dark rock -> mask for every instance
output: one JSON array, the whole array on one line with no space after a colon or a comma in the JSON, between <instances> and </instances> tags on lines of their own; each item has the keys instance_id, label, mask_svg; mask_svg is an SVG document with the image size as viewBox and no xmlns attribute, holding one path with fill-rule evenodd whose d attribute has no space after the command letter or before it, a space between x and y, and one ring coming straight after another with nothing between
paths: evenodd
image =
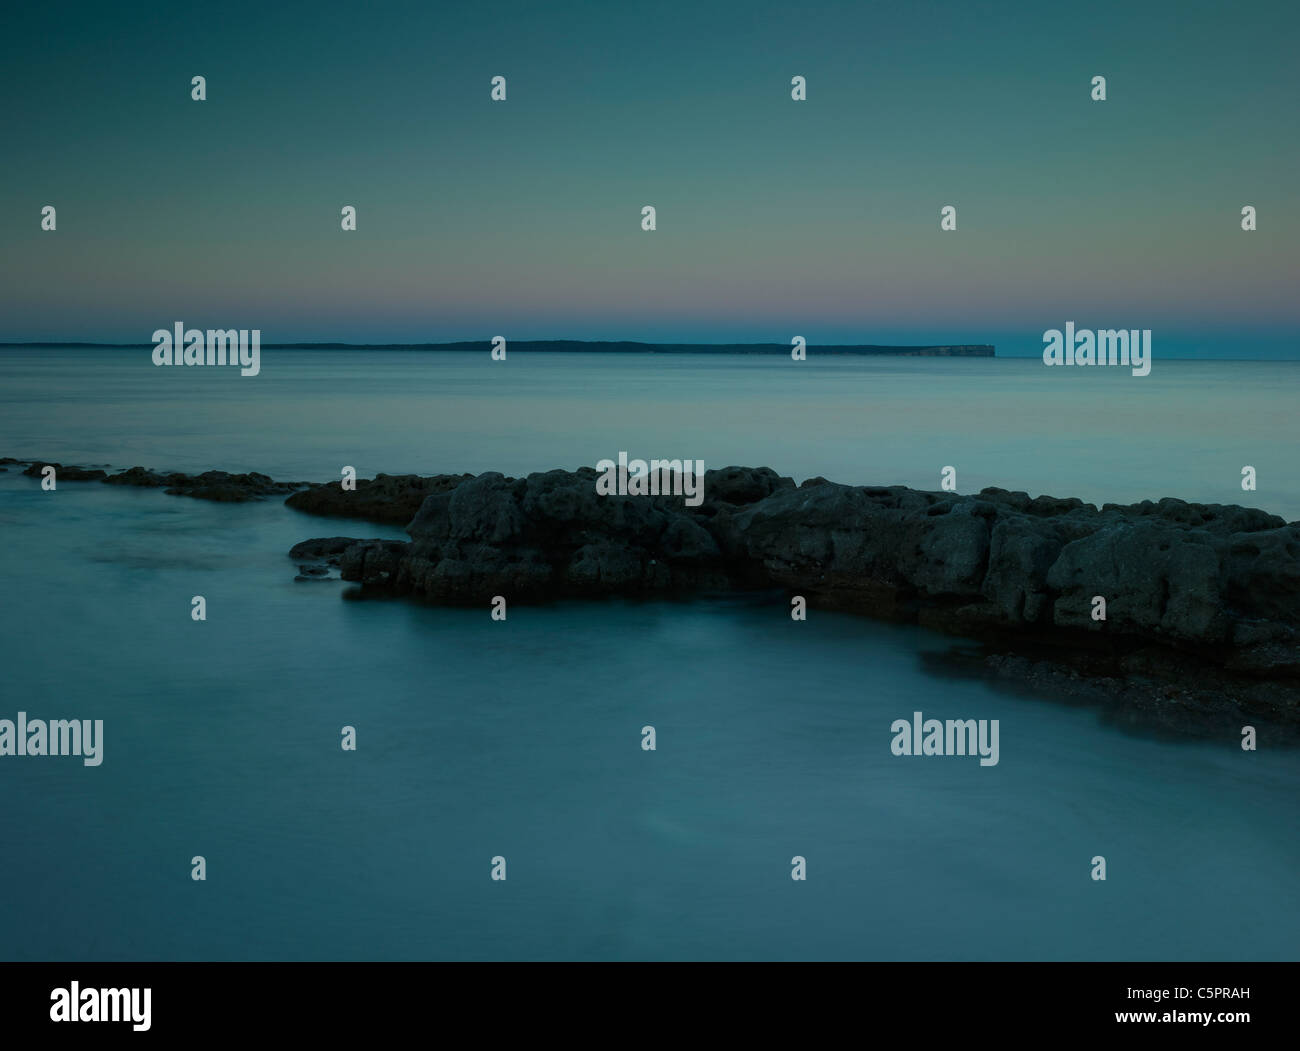
<instances>
[{"instance_id":1,"label":"dark rock","mask_svg":"<svg viewBox=\"0 0 1300 1051\"><path fill-rule=\"evenodd\" d=\"M495 472L463 479L426 497L407 528L413 542L404 549L350 549L343 566L344 579L374 579L374 559L380 559L379 575L401 592L449 603L478 603L503 593L525 601L559 597L667 593L728 582L719 547L704 518L687 512L681 497L600 496L596 491L597 472L588 468L576 472L550 471L515 480ZM773 471L727 475L725 492L734 499L747 499L782 485ZM396 570L388 561L397 555Z\"/></svg>"},{"instance_id":2,"label":"dark rock","mask_svg":"<svg viewBox=\"0 0 1300 1051\"><path fill-rule=\"evenodd\" d=\"M372 541L359 541L348 546L342 554L341 565L343 579L370 585L384 585L393 581L401 564L401 557L409 546L405 542L376 540Z\"/></svg>"},{"instance_id":3,"label":"dark rock","mask_svg":"<svg viewBox=\"0 0 1300 1051\"><path fill-rule=\"evenodd\" d=\"M291 558L298 560L312 559L313 560L330 559L336 564L347 547L358 542L355 538L341 537L330 537L305 540L295 545L289 552Z\"/></svg>"},{"instance_id":4,"label":"dark rock","mask_svg":"<svg viewBox=\"0 0 1300 1051\"><path fill-rule=\"evenodd\" d=\"M1060 539L1051 532L1043 530L1037 523L1018 516L1008 516L994 525L991 531L988 565L981 589L983 596L1000 611L1008 623L1039 624L1051 612L1052 594L1046 586L1046 575L1063 547ZM1028 507L1027 498L1021 506Z\"/></svg>"},{"instance_id":5,"label":"dark rock","mask_svg":"<svg viewBox=\"0 0 1300 1051\"><path fill-rule=\"evenodd\" d=\"M1141 520L1107 525L1092 535L1066 544L1045 578L1049 590L1056 594L1053 619L1059 627L1092 630L1097 622L1092 621L1092 596L1103 596L1107 605L1106 630L1145 637L1163 637L1190 642L1220 643L1226 640L1230 619L1223 597L1224 574L1219 553L1208 533L1170 528L1162 523Z\"/></svg>"},{"instance_id":6,"label":"dark rock","mask_svg":"<svg viewBox=\"0 0 1300 1051\"><path fill-rule=\"evenodd\" d=\"M796 488L793 479L779 476L770 467L757 468L729 467L705 471L703 493L707 502L741 505L753 504L781 490Z\"/></svg>"},{"instance_id":7,"label":"dark rock","mask_svg":"<svg viewBox=\"0 0 1300 1051\"><path fill-rule=\"evenodd\" d=\"M439 475L431 477L379 474L373 479L357 479L356 490L343 490L341 481L312 486L295 493L286 500L287 506L303 512L325 516L346 517L404 526L411 521L427 496L449 491L473 475Z\"/></svg>"},{"instance_id":8,"label":"dark rock","mask_svg":"<svg viewBox=\"0 0 1300 1051\"><path fill-rule=\"evenodd\" d=\"M160 473L138 465L103 479L106 484L156 488L164 488L167 494L186 496L220 502L249 502L292 491L304 483L276 482L267 475L256 472L233 474L222 471L208 471L195 476L178 472Z\"/></svg>"},{"instance_id":9,"label":"dark rock","mask_svg":"<svg viewBox=\"0 0 1300 1051\"><path fill-rule=\"evenodd\" d=\"M54 467L56 481L97 481L106 478L106 472L102 470L42 461L33 461L22 473L27 476L41 477L45 467L50 466Z\"/></svg>"},{"instance_id":10,"label":"dark rock","mask_svg":"<svg viewBox=\"0 0 1300 1051\"><path fill-rule=\"evenodd\" d=\"M1300 527L1251 509L1166 500L1099 509L1082 501L988 489L976 496L919 492L900 487L849 487L814 478L798 486L766 469L729 468L706 473L703 504L689 508L680 497L599 496L594 470L552 471L515 479L493 472L470 478L448 477L424 499L408 526L411 543L368 541L345 547L341 575L368 588L453 604L486 604L498 593L518 602L579 596L652 595L730 588L777 589L804 595L812 606L909 621L978 639L1003 651L1038 646L1061 674L1083 675L1093 688L1114 692L1103 680L1130 681L1134 676L1168 684L1209 669L1198 705L1242 679L1260 711L1300 721L1292 696L1300 692ZM1094 595L1106 599L1106 620L1094 620Z\"/></svg>"},{"instance_id":11,"label":"dark rock","mask_svg":"<svg viewBox=\"0 0 1300 1051\"><path fill-rule=\"evenodd\" d=\"M136 466L105 478L105 484L147 487L165 487L179 484L186 476L178 474L161 475L153 471L139 466Z\"/></svg>"},{"instance_id":12,"label":"dark rock","mask_svg":"<svg viewBox=\"0 0 1300 1051\"><path fill-rule=\"evenodd\" d=\"M172 495L181 495L221 502L246 502L293 490L297 487L297 483L277 483L268 476L255 472L243 474L231 474L221 471L208 471L196 476L182 476L180 481L171 481L165 492Z\"/></svg>"},{"instance_id":13,"label":"dark rock","mask_svg":"<svg viewBox=\"0 0 1300 1051\"><path fill-rule=\"evenodd\" d=\"M917 623L979 640L995 654L1019 659L1033 649L1032 663L999 665L999 673L1058 683L1081 677L1079 689L1131 696L1132 703L1230 710L1300 724L1300 526L1256 509L1167 499L1099 508L1080 501L989 488L974 496L875 486L843 486L815 477L798 486L767 468L730 467L705 473L701 504L689 507L681 496L600 496L592 468L511 478L501 475L377 476L346 492L339 483L305 487L256 473L163 474L137 466L116 474L55 464L59 478L149 487L210 500L243 501L291 491L287 505L311 513L405 524L411 542L333 537L304 541L291 550L303 580L341 578L360 584L348 596L408 595L446 604L487 604L496 594L523 603L568 597L645 596L736 589L804 595L812 606ZM5 460L38 477L45 462ZM1106 619L1094 620L1095 596L1105 598Z\"/></svg>"}]
</instances>

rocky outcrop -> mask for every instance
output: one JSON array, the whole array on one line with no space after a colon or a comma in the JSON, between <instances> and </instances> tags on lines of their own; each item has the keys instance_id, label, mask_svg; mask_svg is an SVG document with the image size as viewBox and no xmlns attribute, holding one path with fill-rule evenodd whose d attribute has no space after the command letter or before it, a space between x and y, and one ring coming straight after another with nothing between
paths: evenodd
<instances>
[{"instance_id":1,"label":"rocky outcrop","mask_svg":"<svg viewBox=\"0 0 1300 1051\"><path fill-rule=\"evenodd\" d=\"M1300 527L1260 511L1237 507L1195 505L1174 499L1102 508L992 489L968 496L818 484L775 495L748 508L732 521L731 548L760 563L771 582L816 596L823 604L865 613L900 617L978 637L1015 634L1087 647L1130 639L1218 655L1231 667L1300 675Z\"/></svg>"},{"instance_id":2,"label":"rocky outcrop","mask_svg":"<svg viewBox=\"0 0 1300 1051\"><path fill-rule=\"evenodd\" d=\"M357 543L355 539L344 537L331 537L308 540L295 545L289 552L291 558L297 562L299 573L295 579L299 581L313 581L339 578L342 557L347 548Z\"/></svg>"},{"instance_id":3,"label":"rocky outcrop","mask_svg":"<svg viewBox=\"0 0 1300 1051\"><path fill-rule=\"evenodd\" d=\"M444 475L406 526L411 541L356 541L335 552L342 576L373 592L404 594L444 604L487 604L497 594L517 603L574 597L665 595L734 588L773 589L804 596L811 606L921 624L979 640L1002 652L1031 649L1087 669L1089 677L1171 681L1199 666L1215 671L1207 688L1217 696L1233 691L1290 721L1300 719L1300 527L1256 509L1165 500L1099 508L1082 502L988 488L977 495L920 492L900 487L852 487L814 478L799 486L767 469L732 468L705 474L703 505L689 508L680 497L598 496L595 470L552 471L515 479L492 472L454 482Z\"/></svg>"},{"instance_id":4,"label":"rocky outcrop","mask_svg":"<svg viewBox=\"0 0 1300 1051\"><path fill-rule=\"evenodd\" d=\"M845 486L816 477L798 485L767 468L732 467L705 473L700 506L688 506L680 496L599 496L595 470L550 471L512 479L501 474L375 477L345 491L340 484L278 483L261 474L163 474L137 467L115 474L57 466L58 478L164 488L168 493L241 501L290 492L286 504L303 512L406 525L409 541L332 537L305 541L290 551L304 580L340 577L361 585L358 594L404 595L444 604L486 605L499 594L513 604L577 597L677 595L730 589L779 590L804 597L810 606L921 624L980 641L992 675L1065 683L1068 692L1141 693L1153 708L1257 712L1300 727L1300 526L1256 509L1170 500L1098 507L1082 502L990 488L974 495L914 491L903 487ZM38 477L45 462L3 460L30 465L23 473Z\"/></svg>"},{"instance_id":5,"label":"rocky outcrop","mask_svg":"<svg viewBox=\"0 0 1300 1051\"><path fill-rule=\"evenodd\" d=\"M316 515L357 518L405 526L417 513L427 496L450 491L472 475L441 475L430 477L379 474L373 479L357 479L355 490L344 490L340 482L313 485L295 494L285 502L292 508Z\"/></svg>"},{"instance_id":6,"label":"rocky outcrop","mask_svg":"<svg viewBox=\"0 0 1300 1051\"><path fill-rule=\"evenodd\" d=\"M715 537L728 534L723 524L736 509L794 485L768 469L731 469L707 473L705 491L710 497L699 509L687 509L680 498L597 495L595 470L588 468L573 472L558 470L515 479L493 472L465 478L426 497L407 527L412 543L378 541L358 543L343 553L342 578L450 604L479 603L503 593L523 602L555 598L666 594L736 587L745 571L725 555Z\"/></svg>"},{"instance_id":7,"label":"rocky outcrop","mask_svg":"<svg viewBox=\"0 0 1300 1051\"><path fill-rule=\"evenodd\" d=\"M164 489L166 493L220 502L245 502L283 495L301 488L307 483L277 482L266 475L255 472L236 474L215 470L193 475L177 472L159 472L138 466L110 474L102 469L73 466L39 460L31 461L6 459L0 462L28 464L23 475L41 477L45 467L54 466L56 481L98 481L104 484Z\"/></svg>"},{"instance_id":8,"label":"rocky outcrop","mask_svg":"<svg viewBox=\"0 0 1300 1051\"><path fill-rule=\"evenodd\" d=\"M1252 667L1300 667L1294 628L1300 621L1300 527L1258 510L1175 501L1098 508L1080 502L988 489L975 496L921 492L899 487L850 487L815 478L799 486L767 469L730 468L705 474L703 505L688 508L680 497L598 496L595 470L552 471L515 479L491 472L474 477L439 476L407 526L411 543L373 547L398 560L386 578L393 589L441 601L480 603L503 591L521 598L654 593L736 586L777 587L803 594L825 607L926 622L971 633L1011 628L1156 639L1170 644L1227 647ZM361 579L365 543L342 558L345 578ZM292 506L315 490L289 498Z\"/></svg>"},{"instance_id":9,"label":"rocky outcrop","mask_svg":"<svg viewBox=\"0 0 1300 1051\"><path fill-rule=\"evenodd\" d=\"M104 478L105 484L159 488L164 488L166 493L222 502L246 502L294 491L305 483L276 482L268 476L257 472L234 474L216 470L194 475L175 472L163 474L138 466Z\"/></svg>"}]
</instances>

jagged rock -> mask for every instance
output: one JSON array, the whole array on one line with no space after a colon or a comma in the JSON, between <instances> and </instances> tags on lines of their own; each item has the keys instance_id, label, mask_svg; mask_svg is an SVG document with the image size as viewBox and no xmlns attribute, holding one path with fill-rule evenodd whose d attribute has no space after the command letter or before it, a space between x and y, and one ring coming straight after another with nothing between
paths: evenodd
<instances>
[{"instance_id":1,"label":"jagged rock","mask_svg":"<svg viewBox=\"0 0 1300 1051\"><path fill-rule=\"evenodd\" d=\"M987 570L981 587L982 595L1001 611L1008 623L1038 624L1051 609L1052 595L1046 585L1047 574L1062 549L1062 542L1053 532L1043 530L1039 524L1019 516L1008 516L997 522L991 530ZM1022 507L1028 507L1027 497Z\"/></svg>"},{"instance_id":2,"label":"jagged rock","mask_svg":"<svg viewBox=\"0 0 1300 1051\"><path fill-rule=\"evenodd\" d=\"M522 602L578 597L663 595L726 589L781 589L807 597L809 605L919 623L981 640L1005 653L1035 649L1038 663L999 665L1047 681L1039 663L1087 677L1090 689L1112 678L1131 694L1137 679L1162 684L1153 695L1166 707L1180 697L1300 723L1300 526L1256 509L1165 500L1098 507L1080 501L989 488L975 496L915 491L904 487L844 486L817 477L798 485L767 468L730 467L705 473L701 503L690 507L681 496L605 496L597 493L594 469L547 471L515 479L501 474L375 477L346 492L337 482L305 488L255 473L163 474L137 466L107 477L101 470L55 465L60 479L165 488L167 492L218 500L246 500L291 491L287 505L307 512L405 524L410 541L317 538L293 547L301 579L327 579L334 568L360 592L408 595L446 604L487 604L497 594ZM45 461L3 461L29 464L24 473L38 478ZM1096 595L1105 599L1106 619L1094 619Z\"/></svg>"},{"instance_id":3,"label":"jagged rock","mask_svg":"<svg viewBox=\"0 0 1300 1051\"><path fill-rule=\"evenodd\" d=\"M594 470L550 471L515 480L493 471L449 485L446 476L411 519L406 550L384 549L400 563L382 576L394 589L444 600L482 602L493 592L517 590L557 597L569 594L632 594L717 586L776 586L813 596L829 607L993 631L1019 628L1219 647L1268 647L1272 662L1289 661L1300 607L1300 540L1297 529L1264 512L1167 500L1099 509L1078 500L987 490L977 496L919 492L900 487L852 487L816 480L798 487L767 469L728 468L706 474L704 505L693 509L676 497L598 496ZM1107 620L1093 620L1095 595L1106 598Z\"/></svg>"},{"instance_id":4,"label":"jagged rock","mask_svg":"<svg viewBox=\"0 0 1300 1051\"><path fill-rule=\"evenodd\" d=\"M400 556L408 546L404 541L360 541L349 545L342 554L341 565L343 579L369 584L387 584L395 577L401 564Z\"/></svg>"},{"instance_id":5,"label":"jagged rock","mask_svg":"<svg viewBox=\"0 0 1300 1051\"><path fill-rule=\"evenodd\" d=\"M1213 535L1195 530L1182 529L1148 520L1109 524L1092 535L1066 544L1045 578L1049 589L1056 594L1054 621L1060 627L1089 629L1092 625L1092 596L1103 596L1107 602L1108 629L1128 634L1171 638L1191 642L1220 643L1226 640L1230 620L1222 595L1225 576Z\"/></svg>"},{"instance_id":6,"label":"jagged rock","mask_svg":"<svg viewBox=\"0 0 1300 1051\"><path fill-rule=\"evenodd\" d=\"M164 475L159 474L143 467L135 466L105 478L105 484L144 487L165 487L179 484L186 476L176 473Z\"/></svg>"},{"instance_id":7,"label":"jagged rock","mask_svg":"<svg viewBox=\"0 0 1300 1051\"><path fill-rule=\"evenodd\" d=\"M600 496L594 470L544 472L516 480L491 471L427 495L408 527L411 542L360 542L345 548L341 574L366 586L443 603L486 604L498 593L520 602L580 596L665 594L709 588L777 588L806 596L811 605L915 622L1011 649L1029 643L1047 649L1058 664L1102 661L1107 676L1154 675L1171 679L1199 667L1213 670L1205 696L1228 695L1232 675L1271 682L1259 706L1296 722L1300 666L1300 527L1253 509L1163 501L1099 508L1081 501L988 489L976 496L912 491L903 487L849 487L814 478L798 487L766 469L729 468L705 474L704 502L691 508L679 497ZM1106 598L1106 620L1093 619L1097 595Z\"/></svg>"},{"instance_id":8,"label":"jagged rock","mask_svg":"<svg viewBox=\"0 0 1300 1051\"><path fill-rule=\"evenodd\" d=\"M347 547L357 542L354 538L342 537L308 539L297 544L288 552L295 561L308 559L315 560L327 560L337 565Z\"/></svg>"},{"instance_id":9,"label":"jagged rock","mask_svg":"<svg viewBox=\"0 0 1300 1051\"><path fill-rule=\"evenodd\" d=\"M736 505L750 505L779 491L796 487L792 478L778 476L770 467L755 468L730 467L705 471L703 490L706 502Z\"/></svg>"},{"instance_id":10,"label":"jagged rock","mask_svg":"<svg viewBox=\"0 0 1300 1051\"><path fill-rule=\"evenodd\" d=\"M255 472L243 474L231 474L220 471L209 471L196 476L181 476L184 480L172 483L165 491L172 495L181 495L222 502L243 502L261 499L268 496L294 490L299 483L277 483L268 476Z\"/></svg>"},{"instance_id":11,"label":"jagged rock","mask_svg":"<svg viewBox=\"0 0 1300 1051\"><path fill-rule=\"evenodd\" d=\"M343 490L341 481L312 486L295 493L286 500L287 506L303 512L325 516L348 517L404 526L413 518L427 496L452 490L461 482L470 479L472 475L439 475L427 478L414 475L393 475L379 474L373 479L357 479L355 490Z\"/></svg>"},{"instance_id":12,"label":"jagged rock","mask_svg":"<svg viewBox=\"0 0 1300 1051\"><path fill-rule=\"evenodd\" d=\"M551 471L513 480L493 471L468 479L449 490L428 496L406 529L413 541L401 556L400 570L389 578L397 589L444 602L481 602L503 592L518 599L625 594L656 594L729 583L722 566L722 553L703 519L687 512L680 497L600 496L596 491L597 472L587 467L576 472ZM743 481L750 489L732 495L772 490L776 477L771 471ZM345 560L344 577L351 573Z\"/></svg>"}]
</instances>

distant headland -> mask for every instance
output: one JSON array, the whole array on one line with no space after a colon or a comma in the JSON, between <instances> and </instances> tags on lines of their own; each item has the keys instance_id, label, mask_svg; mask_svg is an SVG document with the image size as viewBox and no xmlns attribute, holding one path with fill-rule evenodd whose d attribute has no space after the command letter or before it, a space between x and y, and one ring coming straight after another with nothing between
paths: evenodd
<instances>
[{"instance_id":1,"label":"distant headland","mask_svg":"<svg viewBox=\"0 0 1300 1051\"><path fill-rule=\"evenodd\" d=\"M790 354L792 345L777 343L649 343L630 341L589 341L567 340L519 341L511 340L508 345L510 352L589 353L728 354ZM938 345L829 345L807 344L806 353L819 355L905 356L930 357L995 357L995 346L986 344ZM492 350L491 340L436 343L339 343L335 342L261 343L262 349L287 350L390 350L468 352L483 352ZM2 343L0 347L32 347L54 349L89 348L132 348L149 345L143 341L138 343L46 342Z\"/></svg>"}]
</instances>

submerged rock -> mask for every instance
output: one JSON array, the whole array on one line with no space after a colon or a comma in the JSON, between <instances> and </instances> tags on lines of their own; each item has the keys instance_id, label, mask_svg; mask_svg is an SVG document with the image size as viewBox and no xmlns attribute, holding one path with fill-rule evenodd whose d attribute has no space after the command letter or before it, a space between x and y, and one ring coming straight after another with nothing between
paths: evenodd
<instances>
[{"instance_id":1,"label":"submerged rock","mask_svg":"<svg viewBox=\"0 0 1300 1051\"><path fill-rule=\"evenodd\" d=\"M22 473L27 476L42 477L44 469L48 467L54 467L56 481L98 481L106 478L107 472L101 469L82 467L42 461L32 461Z\"/></svg>"},{"instance_id":2,"label":"submerged rock","mask_svg":"<svg viewBox=\"0 0 1300 1051\"><path fill-rule=\"evenodd\" d=\"M255 472L236 474L216 470L194 475L177 472L161 473L137 466L103 478L105 484L157 488L164 488L169 495L180 495L221 502L246 502L291 492L301 487L304 483L277 482L266 475Z\"/></svg>"},{"instance_id":3,"label":"submerged rock","mask_svg":"<svg viewBox=\"0 0 1300 1051\"><path fill-rule=\"evenodd\" d=\"M221 502L246 502L294 492L309 484L302 482L278 482L266 475L256 472L235 474L214 470L195 475L178 472L160 472L140 466L136 466L110 474L101 469L58 464L40 460L30 461L5 458L0 462L29 464L22 474L41 478L43 467L54 466L58 481L98 481L111 485L162 488L170 495L179 495Z\"/></svg>"}]
</instances>

